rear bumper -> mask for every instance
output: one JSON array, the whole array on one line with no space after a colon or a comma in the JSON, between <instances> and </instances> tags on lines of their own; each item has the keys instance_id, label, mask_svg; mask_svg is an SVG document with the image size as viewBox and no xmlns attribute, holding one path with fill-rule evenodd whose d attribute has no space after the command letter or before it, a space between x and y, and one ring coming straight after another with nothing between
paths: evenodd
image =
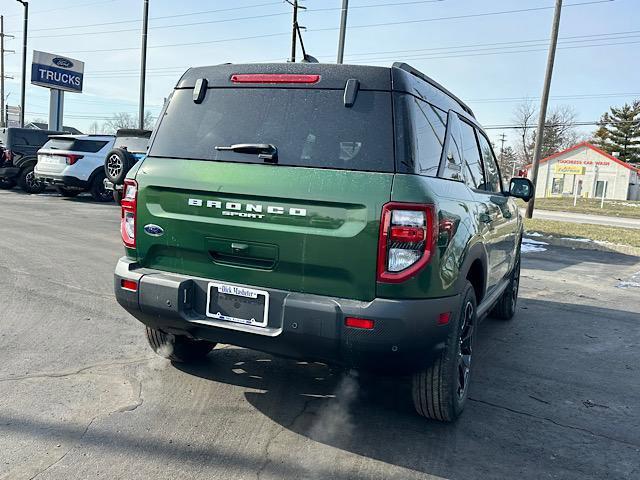
<instances>
[{"instance_id":1,"label":"rear bumper","mask_svg":"<svg viewBox=\"0 0 640 480\"><path fill-rule=\"evenodd\" d=\"M259 327L225 322L207 317L205 313L209 280L142 268L133 261L124 257L118 261L115 273L115 294L119 304L140 321L148 326L171 333L258 350L286 357L337 364L352 367L395 372L411 372L425 367L443 351L452 324L459 311L460 296L419 300L394 300L378 298L368 302L262 288L270 293L267 327ZM375 320L375 328L371 330L354 329L344 325L344 319L349 316ZM122 289L122 280L132 280L138 283L138 292ZM451 312L451 319L448 325L437 325L439 313Z\"/></svg>"},{"instance_id":2,"label":"rear bumper","mask_svg":"<svg viewBox=\"0 0 640 480\"><path fill-rule=\"evenodd\" d=\"M14 178L19 175L20 169L21 168L16 167L3 167L5 168L0 168L0 178Z\"/></svg>"},{"instance_id":3,"label":"rear bumper","mask_svg":"<svg viewBox=\"0 0 640 480\"><path fill-rule=\"evenodd\" d=\"M45 173L40 173L36 172L36 178L41 180L48 184L73 188L85 190L85 189L89 188L89 182L85 180L82 180L76 177L65 175L57 175Z\"/></svg>"}]
</instances>

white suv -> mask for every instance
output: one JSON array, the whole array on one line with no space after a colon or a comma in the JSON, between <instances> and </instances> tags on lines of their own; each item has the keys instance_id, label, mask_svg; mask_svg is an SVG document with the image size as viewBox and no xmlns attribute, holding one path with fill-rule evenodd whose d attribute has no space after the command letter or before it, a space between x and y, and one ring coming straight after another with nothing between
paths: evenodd
<instances>
[{"instance_id":1,"label":"white suv","mask_svg":"<svg viewBox=\"0 0 640 480\"><path fill-rule=\"evenodd\" d=\"M62 196L73 197L84 191L89 191L92 197L96 201L104 202L113 200L111 192L105 190L104 183L105 176L104 169L104 160L107 153L112 149L116 137L109 135L51 135L49 140L37 153L38 161L34 171L36 178L56 187Z\"/></svg>"}]
</instances>

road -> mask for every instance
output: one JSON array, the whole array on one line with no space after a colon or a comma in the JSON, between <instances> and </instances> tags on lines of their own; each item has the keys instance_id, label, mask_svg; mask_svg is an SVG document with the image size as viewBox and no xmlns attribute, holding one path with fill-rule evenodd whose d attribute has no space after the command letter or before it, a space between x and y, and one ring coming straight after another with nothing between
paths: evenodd
<instances>
[{"instance_id":1,"label":"road","mask_svg":"<svg viewBox=\"0 0 640 480\"><path fill-rule=\"evenodd\" d=\"M506 323L489 319L482 324L475 350L471 399L463 416L455 425L438 424L414 416L406 383L388 378L348 377L319 365L280 359L257 352L220 345L202 365L175 366L151 353L143 337L142 327L116 304L112 294L112 270L122 251L118 233L119 211L114 205L93 204L87 198L63 199L54 195L34 196L0 190L0 479L288 479L543 479L640 479L640 288L618 288L640 270L640 259L613 253L553 248L524 256L521 298L516 319Z\"/></svg>"},{"instance_id":2,"label":"road","mask_svg":"<svg viewBox=\"0 0 640 480\"><path fill-rule=\"evenodd\" d=\"M535 219L563 221L574 223L582 223L604 225L626 228L633 228L640 229L640 218L628 218L602 215L581 214L569 212L542 210L535 209L533 215Z\"/></svg>"}]
</instances>

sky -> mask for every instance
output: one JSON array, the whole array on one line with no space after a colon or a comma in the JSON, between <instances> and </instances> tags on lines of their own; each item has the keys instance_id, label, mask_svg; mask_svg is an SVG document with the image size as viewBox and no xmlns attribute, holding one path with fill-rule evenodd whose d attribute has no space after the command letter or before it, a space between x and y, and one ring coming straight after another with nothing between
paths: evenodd
<instances>
[{"instance_id":1,"label":"sky","mask_svg":"<svg viewBox=\"0 0 640 480\"><path fill-rule=\"evenodd\" d=\"M494 127L513 125L514 107L526 100L539 104L543 82L555 0L350 0L344 62L388 66L397 61L405 61L442 84L469 104L495 143L504 132L508 143L516 143L516 131ZM68 56L85 62L84 92L65 94L65 124L87 131L93 121L103 122L117 112L138 113L141 26L143 0L29 0L28 77L33 49ZM189 67L230 62L286 61L290 51L291 6L282 0L150 0L146 106L155 115L183 72ZM595 121L611 106L640 99L640 0L564 0L549 106L570 105L576 111L578 121ZM298 15L307 52L324 62L336 62L341 0L299 0L307 8ZM6 81L9 106L19 104L23 6L15 0L0 0L0 12L5 18L5 33L16 38L6 38L5 48L17 51L5 56L5 74L15 77ZM47 118L49 92L43 87L27 85L26 119ZM582 127L582 133L588 134L592 127Z\"/></svg>"}]
</instances>

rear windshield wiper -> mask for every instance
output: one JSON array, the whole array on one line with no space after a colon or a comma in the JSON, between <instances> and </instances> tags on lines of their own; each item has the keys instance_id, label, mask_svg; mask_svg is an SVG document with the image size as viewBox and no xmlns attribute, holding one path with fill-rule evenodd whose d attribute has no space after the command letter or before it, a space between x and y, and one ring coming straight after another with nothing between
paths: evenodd
<instances>
[{"instance_id":1,"label":"rear windshield wiper","mask_svg":"<svg viewBox=\"0 0 640 480\"><path fill-rule=\"evenodd\" d=\"M232 151L237 153L258 154L258 158L262 159L266 162L273 163L277 163L278 159L278 154L277 147L271 144L235 144L228 146L214 146L215 150L222 151Z\"/></svg>"}]
</instances>

